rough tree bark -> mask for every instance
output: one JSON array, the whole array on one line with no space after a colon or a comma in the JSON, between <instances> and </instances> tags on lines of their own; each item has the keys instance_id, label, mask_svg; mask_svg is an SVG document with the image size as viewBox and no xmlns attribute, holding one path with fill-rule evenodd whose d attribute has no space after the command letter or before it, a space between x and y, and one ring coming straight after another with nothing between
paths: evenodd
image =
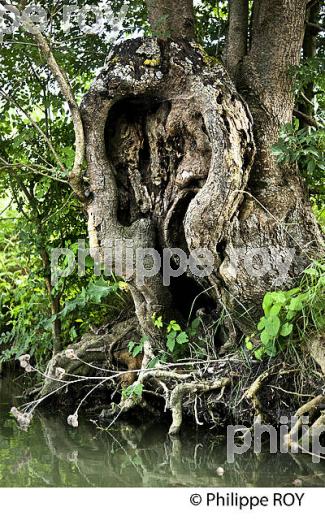
<instances>
[{"instance_id":1,"label":"rough tree bark","mask_svg":"<svg viewBox=\"0 0 325 520\"><path fill-rule=\"evenodd\" d=\"M106 66L83 101L82 107L92 200L88 207L89 219L89 232L93 254L103 255L105 248L109 248L113 240L118 240L126 250L129 241L133 239L133 248L154 248L158 251L168 248L180 247L188 254L198 248L206 248L213 254L216 270L218 266L217 246L223 239L229 223L242 199L241 190L245 189L253 158L254 150L250 117L246 107L236 92L222 65L209 68L200 50L185 40L160 42L154 38L146 41L139 39L121 45L115 49ZM161 275L146 279L145 284L139 284L134 275L126 272L124 276L129 282L134 299L137 315L143 330L150 336L156 336L151 326L151 316L155 312L165 317L173 314L171 291L164 286ZM197 236L204 220L204 236Z\"/></svg>"},{"instance_id":2,"label":"rough tree bark","mask_svg":"<svg viewBox=\"0 0 325 520\"><path fill-rule=\"evenodd\" d=\"M245 98L252 114L254 123L254 134L257 151L254 164L247 187L248 192L238 214L234 220L230 240L225 250L225 258L221 271L230 299L234 302L235 296L240 302L239 309L243 304L246 309L255 308L263 293L271 289L290 285L310 260L315 251L319 250L321 238L309 204L306 189L295 166L279 166L270 148L277 141L281 125L291 121L294 106L293 81L289 68L299 63L304 30L305 11L307 2L303 0L273 0L271 10L269 1L262 0L254 4L250 50L242 60L237 75L237 87ZM251 254L256 251L256 262L258 266L260 253L271 267L264 276L255 278L245 267L237 269L234 277L233 264L239 265L245 254ZM254 321L254 311L251 315Z\"/></svg>"},{"instance_id":3,"label":"rough tree bark","mask_svg":"<svg viewBox=\"0 0 325 520\"><path fill-rule=\"evenodd\" d=\"M159 37L164 39L169 38L173 39L182 38L190 40L195 39L195 18L192 0L165 0L146 0L149 20L154 36Z\"/></svg>"},{"instance_id":4,"label":"rough tree bark","mask_svg":"<svg viewBox=\"0 0 325 520\"><path fill-rule=\"evenodd\" d=\"M118 339L114 333L79 343L76 352L57 354L48 368L47 384L58 383L55 375L75 370L95 369L93 362L102 361L111 369L112 360L136 371L122 375L142 383L149 381L155 391L163 389L167 408L171 409L173 417L170 433L177 434L181 425L183 407L190 407L199 425L197 402L184 405L182 396L220 392L219 399L246 371L239 360L223 350L220 359L203 361L212 364L202 373L198 360L191 360L188 369L145 369L162 340L152 322L153 312L168 319L182 312L185 300L195 293L208 292L215 306L226 311L230 339L235 340L233 332L248 333L255 329L262 298L266 291L291 286L314 255L320 253L321 237L308 201L308 194L295 166L278 165L270 148L277 140L281 126L292 119L294 100L290 67L299 63L303 37L307 0L272 0L255 1L248 36L247 1L233 0L230 13L228 59L229 70L235 84L223 65L208 58L195 42L193 6L191 1L147 0L150 23L159 38L129 40L115 47L98 77L85 97L79 110L66 79L42 35L36 32L35 37L71 108L76 135L76 158L71 183L78 196L85 202L88 213L90 246L94 257L109 264L113 271L118 270L129 283L141 332L150 338L144 342L144 355L136 361L127 353L128 334L136 328L135 324L119 323ZM138 264L135 252L140 249L154 249L160 253L165 249L180 248L188 255L198 250L206 250L212 259L213 269L205 278L188 272L177 286L165 287L161 272L142 281L136 277ZM297 367L280 370L276 361L272 368L263 373L259 364L252 364L243 385L250 384L242 399L233 406L229 394L225 397L224 408L233 413L243 399L245 412L262 416L261 384L264 379L299 371ZM213 411L220 417L219 403L214 394L203 410L204 423L218 424ZM308 351L324 366L323 350L316 338ZM84 151L87 157L89 190L84 194L82 168ZM122 398L120 412L134 405L134 400ZM179 258L172 254L173 268L178 269ZM311 392L320 392L321 385L317 380ZM112 348L119 339L123 342L116 353ZM232 363L239 367L238 372L228 370ZM146 257L145 268L151 268L151 259ZM238 424L238 416L229 419ZM240 40L234 44L239 32Z\"/></svg>"},{"instance_id":5,"label":"rough tree bark","mask_svg":"<svg viewBox=\"0 0 325 520\"><path fill-rule=\"evenodd\" d=\"M229 73L233 78L235 78L238 65L240 61L247 53L248 36L249 11L249 4L248 0L233 0L229 2L229 9L230 11L227 44L226 49L226 66Z\"/></svg>"},{"instance_id":6,"label":"rough tree bark","mask_svg":"<svg viewBox=\"0 0 325 520\"><path fill-rule=\"evenodd\" d=\"M104 257L104 250L118 239L123 257L132 239L134 248L181 248L188 254L203 247L213 255L214 269L210 276L196 281L210 292L215 301L221 303L241 331L248 332L254 327L262 296L267 291L292 284L319 248L320 235L309 205L306 189L295 167L278 166L270 148L277 140L281 125L291 120L294 100L289 66L298 64L303 37L306 0L274 0L270 11L268 0L262 0L255 6L251 29L251 46L244 57L244 37L236 51L228 53L232 66L236 66L237 87L248 103L250 112L221 64L211 65L183 27L194 27L185 21L193 18L192 5L189 1L180 2L177 8L184 12L182 19L167 17L171 34L180 34L183 39L154 39L129 41L117 46L81 105L85 132L91 200L88 205L90 241L93 254ZM161 274L148 279L141 286L130 272L123 272L124 277L129 281L142 330L155 341L159 340L150 320L153 312L169 317L173 312L173 291L163 286ZM247 11L242 1L234 1L231 8L229 41L236 37L239 6L245 13L245 27L247 32ZM150 20L154 27L160 13L172 9L168 1L155 3L148 2ZM257 149L255 160L253 130Z\"/></svg>"}]
</instances>

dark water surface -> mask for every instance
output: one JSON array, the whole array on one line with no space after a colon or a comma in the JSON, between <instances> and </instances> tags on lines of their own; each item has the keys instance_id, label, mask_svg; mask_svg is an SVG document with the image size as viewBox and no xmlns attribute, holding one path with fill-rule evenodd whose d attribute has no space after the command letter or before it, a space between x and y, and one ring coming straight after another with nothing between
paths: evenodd
<instances>
[{"instance_id":1,"label":"dark water surface","mask_svg":"<svg viewBox=\"0 0 325 520\"><path fill-rule=\"evenodd\" d=\"M36 414L32 424L27 432L21 431L9 414L10 407L18 402L19 388L8 383L7 379L0 379L0 487L146 487L156 487L187 486L191 487L252 486L291 486L295 479L301 479L304 486L325 486L325 463L314 464L308 456L283 454L272 455L265 453L258 455L251 453L237 456L234 463L227 463L227 453L225 440L210 433L192 430L183 431L180 439L170 440L165 426L134 426L127 424L115 424L108 432L99 430L91 422L83 421L77 430L66 425L66 418L49 410ZM224 477L218 477L215 470L220 466L224 468Z\"/></svg>"}]
</instances>

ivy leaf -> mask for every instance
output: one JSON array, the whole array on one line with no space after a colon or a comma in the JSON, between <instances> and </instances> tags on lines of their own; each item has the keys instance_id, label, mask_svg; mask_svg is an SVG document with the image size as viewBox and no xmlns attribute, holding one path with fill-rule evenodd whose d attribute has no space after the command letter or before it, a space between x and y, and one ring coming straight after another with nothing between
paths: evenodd
<instances>
[{"instance_id":1,"label":"ivy leaf","mask_svg":"<svg viewBox=\"0 0 325 520\"><path fill-rule=\"evenodd\" d=\"M301 311L303 308L303 294L292 299L289 306L289 310L292 311Z\"/></svg>"},{"instance_id":2,"label":"ivy leaf","mask_svg":"<svg viewBox=\"0 0 325 520\"><path fill-rule=\"evenodd\" d=\"M267 316L273 304L273 297L271 293L266 293L263 299L263 305L262 303L263 310L266 316Z\"/></svg>"},{"instance_id":3,"label":"ivy leaf","mask_svg":"<svg viewBox=\"0 0 325 520\"><path fill-rule=\"evenodd\" d=\"M264 346L268 346L269 343L271 339L269 334L268 334L266 330L264 330L261 334L260 338L262 343Z\"/></svg>"},{"instance_id":4,"label":"ivy leaf","mask_svg":"<svg viewBox=\"0 0 325 520\"><path fill-rule=\"evenodd\" d=\"M278 316L283 307L284 306L280 303L276 303L278 304L273 305L271 309L270 310L270 316Z\"/></svg>"}]
</instances>

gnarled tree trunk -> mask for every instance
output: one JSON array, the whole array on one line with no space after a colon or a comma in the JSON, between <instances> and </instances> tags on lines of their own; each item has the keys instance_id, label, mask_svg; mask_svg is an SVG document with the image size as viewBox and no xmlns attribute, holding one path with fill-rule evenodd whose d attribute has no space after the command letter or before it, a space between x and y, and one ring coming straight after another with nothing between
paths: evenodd
<instances>
[{"instance_id":1,"label":"gnarled tree trunk","mask_svg":"<svg viewBox=\"0 0 325 520\"><path fill-rule=\"evenodd\" d=\"M290 67L298 64L302 45L307 0L255 0L250 22L247 0L231 0L226 70L222 64L208 58L196 43L192 0L147 1L149 17L155 38L128 40L114 48L101 72L83 101L80 113L66 79L42 35L36 32L36 38L70 106L76 132L76 161L69 181L88 209L91 254L129 282L141 331L135 333L147 335L143 355L136 360L129 355L128 343L136 324L120 323L115 334L85 339L76 348L55 356L48 368L46 392L68 372L97 370L93 363L98 359L106 368L98 367L99 372L122 366L129 370L124 374L113 370L114 376L101 379L96 385L137 382L143 389L144 383L165 401L165 409L171 409L173 421L169 432L176 435L181 427L183 410L187 407L199 425L197 393L204 394L207 400L200 407L204 423L220 425L220 418L238 424L238 417L254 412L259 422L265 416L260 395L262 382L296 372L285 366L280 370L277 361L265 371L262 364L254 363L247 368L247 362L222 349L220 359L211 358L209 352L204 360L191 359L188 363L148 368L148 362L158 350L166 348L159 329L153 325L152 315L179 320L202 292L209 294L210 304L224 311L226 339L235 341L235 332L248 333L254 330L265 292L279 288L290 287L320 248L321 237L310 207L307 190L295 166L279 165L271 152L282 125L291 121L294 103L293 82ZM321 405L325 399L320 390L323 381L316 380L310 391L320 395L308 405L298 409L298 416ZM154 270L153 250L175 269L169 285L161 268ZM184 255L198 261L200 253L206 253L200 269L193 266L176 279ZM324 366L323 348L316 337L308 349L320 365ZM89 192L84 194L82 170L85 149L87 155ZM137 401L122 395L119 411L129 411ZM29 421L37 400L27 415L15 410L18 420ZM76 426L79 407L68 419L70 425ZM238 401L238 381L246 390ZM219 408L224 391L226 395L222 413ZM211 268L202 272L206 259ZM183 404L184 395L195 397ZM300 396L290 390L283 390L289 395ZM20 362L29 368L29 359ZM210 392L219 392L218 400Z\"/></svg>"},{"instance_id":2,"label":"gnarled tree trunk","mask_svg":"<svg viewBox=\"0 0 325 520\"><path fill-rule=\"evenodd\" d=\"M119 240L125 256L130 239L133 247L133 269L140 270L135 260L135 252L140 248L153 248L160 252L167 248L180 248L188 255L196 250L205 248L210 254L213 264L213 273L205 279L198 278L203 287L218 286L218 271L221 263L217 245L224 243L230 231L232 220L242 201L254 156L254 149L251 118L245 104L240 98L222 65L211 67L206 65L204 55L195 45L182 40L162 43L155 39L146 40L139 39L119 45L83 102L83 115L86 137L92 202L88 205L91 251L104 257L104 250L111 245L112 240ZM135 275L126 271L122 274L129 282L134 298L137 314L143 330L150 336L155 335L151 327L151 316L155 311L165 317L173 314L173 288L166 287L160 273L139 283Z\"/></svg>"},{"instance_id":3,"label":"gnarled tree trunk","mask_svg":"<svg viewBox=\"0 0 325 520\"><path fill-rule=\"evenodd\" d=\"M121 258L126 259L128 251L133 250L131 264L120 273L129 282L142 330L159 344L159 337L151 319L153 312L167 317L175 314L175 289L164 284L161 272L140 283L134 273L138 268L135 252L141 248L152 248L161 253L165 248L180 248L188 255L202 249L209 252L214 270L204 278L188 273L181 287L185 298L190 296L186 288L192 278L197 294L204 289L209 290L211 297L225 307L234 324L244 333L252 329L258 315L262 296L266 291L290 285L309 262L312 254L319 249L320 235L309 205L306 190L296 168L279 166L270 149L277 140L281 125L291 120L294 101L289 67L298 63L304 30L305 0L274 0L271 12L268 1L262 0L255 6L251 28L250 49L246 51L244 31L248 31L247 5L240 0L232 2L231 17L238 17L238 13L245 12L241 47L227 54L231 59L231 73L241 94L240 96L222 64L212 66L192 39L193 33L184 29L192 25L184 21L193 19L192 3L183 0L177 8L184 11L182 30L179 17L165 16L174 39L140 39L126 42L116 47L82 103L82 113L85 131L91 201L88 205L89 229L92 252L105 260L105 251L118 243ZM158 21L158 7L148 2L151 24ZM179 259L173 255L174 269L178 267ZM231 18L230 27L238 28L237 22ZM146 258L145 268L150 269L150 259ZM164 9L170 9L169 2L163 2ZM183 38L175 40L177 30ZM117 262L112 261L112 269L116 270Z\"/></svg>"}]
</instances>

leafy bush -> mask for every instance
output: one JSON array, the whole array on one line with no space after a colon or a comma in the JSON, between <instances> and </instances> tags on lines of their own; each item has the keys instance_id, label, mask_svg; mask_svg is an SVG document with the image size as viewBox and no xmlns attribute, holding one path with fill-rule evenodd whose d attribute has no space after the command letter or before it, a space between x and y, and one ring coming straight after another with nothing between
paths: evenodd
<instances>
[{"instance_id":1,"label":"leafy bush","mask_svg":"<svg viewBox=\"0 0 325 520\"><path fill-rule=\"evenodd\" d=\"M305 128L299 129L299 122L296 118L292 124L288 124L283 127L281 131L278 143L274 145L272 149L277 158L280 163L291 163L298 162L300 171L305 178L311 191L318 195L325 195L324 183L325 165L325 129Z\"/></svg>"},{"instance_id":2,"label":"leafy bush","mask_svg":"<svg viewBox=\"0 0 325 520\"><path fill-rule=\"evenodd\" d=\"M175 320L172 320L168 323L164 323L162 315L157 317L154 313L151 320L157 329L163 330L165 337L166 349L149 362L148 368L154 368L158 362L174 362L187 356L191 357L193 350L193 354L196 358L200 358L204 356L204 341L199 337L200 319L196 318L185 331ZM128 347L130 354L136 357L143 352L144 344L147 338L143 336L139 343L132 341L129 342Z\"/></svg>"},{"instance_id":3,"label":"leafy bush","mask_svg":"<svg viewBox=\"0 0 325 520\"><path fill-rule=\"evenodd\" d=\"M264 296L263 305L264 316L260 320L257 326L257 332L245 340L247 349L252 351L257 359L261 359L266 356L274 357L291 344L306 340L308 336L325 329L325 263L320 261L314 261L310 267L305 270L299 286L288 291L269 292Z\"/></svg>"}]
</instances>

